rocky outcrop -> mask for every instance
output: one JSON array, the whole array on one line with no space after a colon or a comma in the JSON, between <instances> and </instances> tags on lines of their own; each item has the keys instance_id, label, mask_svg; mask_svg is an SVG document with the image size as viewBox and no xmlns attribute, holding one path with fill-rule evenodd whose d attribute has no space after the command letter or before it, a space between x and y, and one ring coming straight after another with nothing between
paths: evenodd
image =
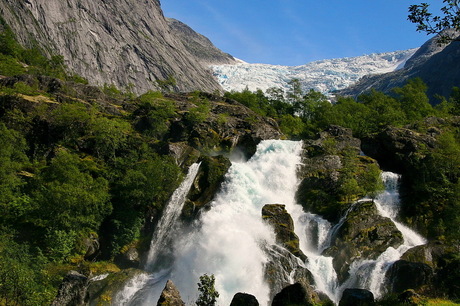
<instances>
[{"instance_id":1,"label":"rocky outcrop","mask_svg":"<svg viewBox=\"0 0 460 306\"><path fill-rule=\"evenodd\" d=\"M89 284L89 279L85 276L75 271L70 271L64 278L62 282L57 295L51 305L56 306L63 306L67 305L69 306L80 305L84 305L86 300L87 293L87 289Z\"/></svg>"},{"instance_id":2,"label":"rocky outcrop","mask_svg":"<svg viewBox=\"0 0 460 306\"><path fill-rule=\"evenodd\" d=\"M280 139L282 135L275 120L266 117L260 116L238 102L215 95L202 93L193 93L187 95L169 94L165 97L174 100L178 113L183 116L183 120L176 120L171 124L169 133L166 136L170 142L186 142L192 147L197 149L202 152L227 153L236 148L240 149L244 153L246 157L250 157L255 153L257 144L262 140L269 139ZM204 120L194 122L188 118L187 114L195 108L204 104L207 109Z\"/></svg>"},{"instance_id":3,"label":"rocky outcrop","mask_svg":"<svg viewBox=\"0 0 460 306\"><path fill-rule=\"evenodd\" d=\"M221 89L211 72L201 64L201 59L198 59L188 51L182 38L175 35L177 28L172 29L163 15L159 0L128 2L119 0L109 1L71 0L67 1L53 0L35 0L25 1L8 0L0 2L0 15L13 30L21 44L28 47L37 44L50 54L63 56L66 66L73 72L86 78L94 85L112 84L120 88L133 87L134 92L141 93L151 89L166 87L170 90L183 91L203 90L210 92ZM176 81L167 83L172 78Z\"/></svg>"},{"instance_id":4,"label":"rocky outcrop","mask_svg":"<svg viewBox=\"0 0 460 306\"><path fill-rule=\"evenodd\" d=\"M136 269L126 269L119 272L110 274L105 277L101 278L96 278L96 280L91 281L88 290L88 301L89 305L108 305L115 301L116 301L118 294L122 293L123 288L134 283L146 278L148 276L144 271Z\"/></svg>"},{"instance_id":5,"label":"rocky outcrop","mask_svg":"<svg viewBox=\"0 0 460 306\"><path fill-rule=\"evenodd\" d=\"M229 159L221 155L215 157L209 156L202 156L199 160L201 163L199 171L193 183L182 212L182 217L186 220L193 220L200 208L202 208L212 200L224 180L224 176L227 172L231 164Z\"/></svg>"},{"instance_id":6,"label":"rocky outcrop","mask_svg":"<svg viewBox=\"0 0 460 306\"><path fill-rule=\"evenodd\" d=\"M306 211L318 214L332 222L337 222L347 204L352 202L363 196L368 195L365 186L374 179L380 180L378 176L378 166L375 160L366 156L362 156L360 146L362 141L352 136L352 130L338 126L331 126L319 134L317 139L304 141L304 152L302 158L302 166L298 174L301 180L296 195L298 203L302 204ZM344 186L352 186L353 188L344 189ZM376 171L373 175L368 175Z\"/></svg>"},{"instance_id":7,"label":"rocky outcrop","mask_svg":"<svg viewBox=\"0 0 460 306\"><path fill-rule=\"evenodd\" d=\"M256 297L250 294L244 293L236 293L233 298L230 304L230 306L259 306L259 302L257 301Z\"/></svg>"},{"instance_id":8,"label":"rocky outcrop","mask_svg":"<svg viewBox=\"0 0 460 306\"><path fill-rule=\"evenodd\" d=\"M140 266L140 258L139 251L136 247L132 246L127 249L127 250L122 252L115 257L114 261L117 265L118 266L123 269L134 268L139 268Z\"/></svg>"},{"instance_id":9,"label":"rocky outcrop","mask_svg":"<svg viewBox=\"0 0 460 306\"><path fill-rule=\"evenodd\" d=\"M353 205L347 214L343 223L337 230L332 238L331 247L325 250L325 255L334 257L333 262L334 267L337 272L339 281L344 281L348 276L348 271L351 263L359 259L375 259L390 246L396 248L403 243L403 238L401 233L389 218L383 217L379 214L374 203L371 201L366 202L359 202Z\"/></svg>"},{"instance_id":10,"label":"rocky outcrop","mask_svg":"<svg viewBox=\"0 0 460 306\"><path fill-rule=\"evenodd\" d=\"M356 96L368 92L372 89L389 93L393 88L403 86L409 79L419 77L428 85L428 90L427 94L430 98L430 103L435 104L439 103L439 99L435 99L435 95L449 96L453 87L460 83L460 42L454 41L447 45L439 45L436 36L428 41L408 60L403 68L389 73L378 75L371 75L364 77L356 84L346 89L340 91L336 94L343 96Z\"/></svg>"},{"instance_id":11,"label":"rocky outcrop","mask_svg":"<svg viewBox=\"0 0 460 306\"><path fill-rule=\"evenodd\" d=\"M286 248L290 252L304 261L306 257L300 249L299 246L299 237L295 234L294 229L294 224L292 218L286 210L285 205L279 204L266 204L262 209L262 215L263 219L271 225L274 229L276 236L277 242Z\"/></svg>"},{"instance_id":12,"label":"rocky outcrop","mask_svg":"<svg viewBox=\"0 0 460 306\"><path fill-rule=\"evenodd\" d=\"M168 280L165 286L157 303L157 306L185 306L185 304L182 299L178 290L174 284L171 280Z\"/></svg>"},{"instance_id":13,"label":"rocky outcrop","mask_svg":"<svg viewBox=\"0 0 460 306\"><path fill-rule=\"evenodd\" d=\"M375 304L374 299L373 293L367 290L363 289L356 289L349 288L345 289L342 295L341 299L339 303L339 306L362 306L373 305Z\"/></svg>"},{"instance_id":14,"label":"rocky outcrop","mask_svg":"<svg viewBox=\"0 0 460 306\"><path fill-rule=\"evenodd\" d=\"M433 269L429 266L427 264L410 262L403 260L398 260L391 266L387 272L386 277L390 285L389 292L400 293L408 289L418 289L423 286L429 285L432 280L433 276Z\"/></svg>"},{"instance_id":15,"label":"rocky outcrop","mask_svg":"<svg viewBox=\"0 0 460 306\"><path fill-rule=\"evenodd\" d=\"M276 240L279 245L266 246L265 249L269 259L265 264L265 276L271 290L272 297L294 281L300 284L305 295L305 300L312 303L317 303L321 301L320 297L313 287L314 281L313 276L309 270L302 264L308 259L299 248L299 237L295 234L293 221L291 217L285 209L285 205L279 204L266 204L262 210L262 218L274 228Z\"/></svg>"},{"instance_id":16,"label":"rocky outcrop","mask_svg":"<svg viewBox=\"0 0 460 306\"><path fill-rule=\"evenodd\" d=\"M378 160L382 167L389 169L398 173L404 173L409 165L406 161L415 154L418 154L419 158L423 158L422 152L418 153L417 152L425 148L433 148L436 144L436 138L431 134L423 134L408 128L403 128L389 127L371 139L364 139L362 147L364 152L370 156Z\"/></svg>"},{"instance_id":17,"label":"rocky outcrop","mask_svg":"<svg viewBox=\"0 0 460 306\"><path fill-rule=\"evenodd\" d=\"M229 54L223 52L214 46L210 40L204 36L196 32L188 26L180 21L172 18L166 18L173 35L181 40L188 52L201 62L205 66L214 64L218 65L227 64L234 64L237 62L234 57Z\"/></svg>"}]
</instances>

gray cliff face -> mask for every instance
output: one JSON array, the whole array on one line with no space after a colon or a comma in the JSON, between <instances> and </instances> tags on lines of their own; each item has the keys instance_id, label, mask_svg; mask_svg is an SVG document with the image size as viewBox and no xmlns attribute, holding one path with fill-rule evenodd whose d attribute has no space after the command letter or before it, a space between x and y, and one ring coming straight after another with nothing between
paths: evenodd
<instances>
[{"instance_id":1,"label":"gray cliff face","mask_svg":"<svg viewBox=\"0 0 460 306\"><path fill-rule=\"evenodd\" d=\"M215 47L209 39L195 31L185 24L175 19L167 18L168 23L174 36L180 38L187 50L199 60L204 66L213 65L232 64L236 64L237 62L234 57L229 54L223 52L219 49Z\"/></svg>"},{"instance_id":2,"label":"gray cliff face","mask_svg":"<svg viewBox=\"0 0 460 306\"><path fill-rule=\"evenodd\" d=\"M427 84L428 88L427 95L429 96L431 104L436 104L440 102L435 97L436 93L446 97L450 95L452 88L460 83L460 42L454 41L447 45L438 45L436 36L426 42L406 63L403 69L379 75L371 75L363 77L359 82L352 86L343 90L337 92L338 95L356 97L361 94L366 93L373 89L387 93L390 93L393 88L403 86L410 79L419 77Z\"/></svg>"},{"instance_id":3,"label":"gray cliff face","mask_svg":"<svg viewBox=\"0 0 460 306\"><path fill-rule=\"evenodd\" d=\"M50 54L60 54L64 57L66 65L75 73L86 77L91 83L99 85L110 84L123 88L130 84L134 85L133 92L140 93L157 88L156 80L164 80L171 76L175 78L177 83L173 90L180 91L201 90L211 92L220 88L209 70L188 52L181 39L175 35L163 14L158 0L146 0L138 1L116 0L111 1L99 0L28 0L24 1L4 0L0 2L0 14L11 27L22 44L30 47L36 42Z\"/></svg>"}]
</instances>

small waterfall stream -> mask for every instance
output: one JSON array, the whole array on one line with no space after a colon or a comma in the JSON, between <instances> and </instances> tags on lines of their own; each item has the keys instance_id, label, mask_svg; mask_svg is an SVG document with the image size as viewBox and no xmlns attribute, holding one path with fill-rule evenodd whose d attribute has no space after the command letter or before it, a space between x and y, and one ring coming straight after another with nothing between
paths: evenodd
<instances>
[{"instance_id":1,"label":"small waterfall stream","mask_svg":"<svg viewBox=\"0 0 460 306\"><path fill-rule=\"evenodd\" d=\"M315 283L314 287L328 295L337 304L345 288L364 288L372 291L377 298L383 293L382 286L387 268L409 248L425 243L424 239L408 228L395 220L399 210L398 175L388 172L381 174L387 189L374 200L381 216L390 217L404 236L404 244L397 249L389 248L375 260L358 260L350 266L350 278L340 285L332 263L332 257L323 256L322 252L330 246L334 234L346 218L346 214L338 224L333 225L319 216L304 211L301 205L296 203L295 194L299 183L296 173L301 162L302 142L274 140L267 140L260 143L254 156L249 161L233 161L220 192L215 197L207 211L203 211L199 218L192 225L180 228L175 220L183 207L178 204L168 205L158 227L157 234L151 244L151 249L145 269L152 273L147 277L141 277L138 283L133 283L131 291L118 301L117 305L149 305L156 303L167 279L171 279L177 286L186 304L193 304L198 295L196 284L202 274L214 274L216 281L215 286L220 295L217 305L229 305L234 293L245 292L255 295L261 305L268 305L270 298L270 289L264 276L264 267L276 253L275 236L272 228L262 220L261 209L266 204L284 204L287 211L293 219L296 233L299 237L300 247L308 259L304 264L313 274ZM183 202L198 169L195 165L179 189L176 201ZM291 274L281 275L285 282L293 279ZM168 239L163 233L173 235L174 239ZM267 254L267 249L274 254Z\"/></svg>"},{"instance_id":2,"label":"small waterfall stream","mask_svg":"<svg viewBox=\"0 0 460 306\"><path fill-rule=\"evenodd\" d=\"M172 255L172 251L169 246L171 243L171 238L177 230L177 222L183 207L187 195L190 190L200 167L200 163L195 163L190 166L186 177L170 198L165 208L161 218L156 226L152 239L145 267L145 271L154 271L159 269L158 264L161 258L165 258L168 263L169 261L167 257ZM136 305L138 301L135 296L143 291L148 284L156 283L163 279L164 275L167 274L167 266L166 269L152 274L141 274L135 277L127 283L123 290L117 293L115 305Z\"/></svg>"}]
</instances>

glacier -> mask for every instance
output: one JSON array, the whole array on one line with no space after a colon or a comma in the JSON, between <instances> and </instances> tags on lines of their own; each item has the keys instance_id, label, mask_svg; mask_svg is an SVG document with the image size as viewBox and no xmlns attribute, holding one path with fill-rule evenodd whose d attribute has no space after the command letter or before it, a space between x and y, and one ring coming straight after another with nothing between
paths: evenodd
<instances>
[{"instance_id":1,"label":"glacier","mask_svg":"<svg viewBox=\"0 0 460 306\"><path fill-rule=\"evenodd\" d=\"M299 79L302 85L302 89L306 92L311 89L327 94L343 89L355 83L361 78L366 75L373 74L379 74L393 71L404 67L405 62L419 49L415 48L407 50L382 53L375 53L362 56L320 60L298 66L288 66L265 64L259 64L247 63L241 60L237 60L236 64L214 65L210 66L214 75L222 87L226 91L241 91L247 89L254 91L259 89L265 92L270 87L280 88L287 92L290 87L288 82L293 79Z\"/></svg>"}]
</instances>

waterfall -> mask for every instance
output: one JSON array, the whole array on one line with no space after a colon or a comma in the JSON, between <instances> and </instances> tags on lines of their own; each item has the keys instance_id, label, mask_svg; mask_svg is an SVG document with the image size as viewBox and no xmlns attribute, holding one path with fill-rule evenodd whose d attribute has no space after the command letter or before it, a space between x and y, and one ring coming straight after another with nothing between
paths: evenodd
<instances>
[{"instance_id":1,"label":"waterfall","mask_svg":"<svg viewBox=\"0 0 460 306\"><path fill-rule=\"evenodd\" d=\"M181 213L187 195L191 188L199 169L200 165L199 163L194 163L189 168L188 173L185 179L175 191L169 200L163 212L163 214L155 229L154 234L152 238L148 255L145 267L146 271L153 271L158 263L161 257L168 257L172 254L167 254L171 251L168 246L171 244L171 238L176 230L175 225L177 220Z\"/></svg>"},{"instance_id":2,"label":"waterfall","mask_svg":"<svg viewBox=\"0 0 460 306\"><path fill-rule=\"evenodd\" d=\"M182 209L182 205L198 169L191 169L187 178L172 198L156 231L157 235L153 238L146 268L151 273L148 278L142 277L139 283L131 284L132 289L125 296L121 305L149 305L156 303L167 279L171 279L177 286L186 304L192 304L198 298L197 283L201 274L214 274L216 281L215 286L220 295L218 305L229 305L234 294L238 292L245 292L255 295L261 305L267 305L270 300L270 289L265 276L265 267L283 252L278 248L273 230L261 217L262 207L266 204L283 204L294 221L295 232L299 236L300 248L308 258L304 265L313 273L315 289L325 293L337 305L345 288L362 288L371 290L377 298L383 293L382 289L385 273L390 265L399 258L408 248L425 243L424 239L408 228L395 220L399 212L398 175L388 172L381 174L387 188L375 200L378 211L383 216L390 217L404 236L404 244L396 249L390 247L375 260L358 260L352 263L349 271L350 277L343 284L339 284L332 257L323 256L322 252L330 246L335 234L345 220L347 212L335 226L320 216L305 211L294 199L298 187L297 170L301 162L302 142L274 140L267 140L260 143L254 156L247 161L233 160L220 191L215 196L208 210L203 210L198 219L188 226L178 226L177 217ZM281 271L280 278L285 282L293 282L293 272ZM294 267L298 258L291 258Z\"/></svg>"},{"instance_id":3,"label":"waterfall","mask_svg":"<svg viewBox=\"0 0 460 306\"><path fill-rule=\"evenodd\" d=\"M381 176L386 188L384 192L377 196L375 202L377 209L382 216L390 218L398 229L402 234L404 240L403 244L396 249L390 247L378 257L367 281L367 286L377 299L379 297L384 293L385 275L389 267L403 255L408 250L413 247L424 244L428 241L408 227L396 220L400 207L399 194L398 189L399 185L400 175L390 172L383 172Z\"/></svg>"},{"instance_id":4,"label":"waterfall","mask_svg":"<svg viewBox=\"0 0 460 306\"><path fill-rule=\"evenodd\" d=\"M183 207L187 195L190 190L200 167L200 163L195 163L190 166L186 177L179 187L175 190L170 198L156 227L151 242L150 247L145 266L145 271L155 271L159 269L159 264L166 265L162 261L169 262L168 258L172 251L170 247L171 239L177 230L177 222ZM163 280L167 273L167 268L150 275L141 274L130 280L125 286L116 296L115 301L115 305L135 305L144 298L141 293L150 285L159 283Z\"/></svg>"},{"instance_id":5,"label":"waterfall","mask_svg":"<svg viewBox=\"0 0 460 306\"><path fill-rule=\"evenodd\" d=\"M261 212L263 205L277 203L294 205L297 186L297 168L300 163L301 142L273 140L268 140L260 142L254 155L249 161L233 160L220 191L210 204L210 209L202 212L199 218L190 226L176 231L171 245L172 251L168 269L153 273L150 280L130 300L129 305L149 305L157 301L167 279L172 279L186 304L191 304L198 298L197 283L201 274L214 274L216 281L215 286L220 295L218 305L229 305L234 294L238 292L246 292L256 296L261 305L267 305L270 299L270 289L265 279L264 266L269 260L269 256L266 252L267 247L276 244L274 230L262 220ZM152 242L151 252L157 248L157 242ZM155 254L148 257L154 261ZM149 262L146 266L151 267L153 263Z\"/></svg>"}]
</instances>

